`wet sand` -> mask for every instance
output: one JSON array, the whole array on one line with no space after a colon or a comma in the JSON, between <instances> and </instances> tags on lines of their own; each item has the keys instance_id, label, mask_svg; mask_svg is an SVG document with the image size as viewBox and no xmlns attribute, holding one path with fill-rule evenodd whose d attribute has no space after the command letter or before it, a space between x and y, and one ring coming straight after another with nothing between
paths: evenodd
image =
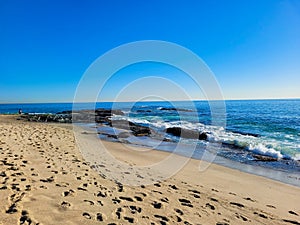
<instances>
[{"instance_id":1,"label":"wet sand","mask_svg":"<svg viewBox=\"0 0 300 225\"><path fill-rule=\"evenodd\" d=\"M120 143L102 142L102 148L107 149L113 158L106 157L91 149L89 153L83 152L77 145L71 125L33 123L17 121L15 116L8 116L0 115L0 224L175 224L300 224L300 188L243 172L212 164L203 172L199 171L199 161L191 160L177 173L166 180L155 181L164 176L164 171L149 170L146 176L141 176L134 167L140 167L157 163L169 156L169 153L148 150L141 148L132 149ZM138 182L133 187L119 182L127 179L129 175L138 176ZM89 143L97 141L92 133L82 132L82 137ZM128 167L120 168L116 167L116 159L124 163ZM144 181L152 184L144 186ZM87 161L83 158L82 154L86 157Z\"/></svg>"}]
</instances>

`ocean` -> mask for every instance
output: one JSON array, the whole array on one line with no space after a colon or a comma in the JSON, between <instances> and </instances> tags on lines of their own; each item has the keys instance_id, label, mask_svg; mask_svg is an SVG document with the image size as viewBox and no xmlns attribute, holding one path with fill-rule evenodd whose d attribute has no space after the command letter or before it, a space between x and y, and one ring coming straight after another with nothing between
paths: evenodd
<instances>
[{"instance_id":1,"label":"ocean","mask_svg":"<svg viewBox=\"0 0 300 225\"><path fill-rule=\"evenodd\" d=\"M290 99L286 100L231 100L225 101L226 111L226 127L219 127L212 124L212 117L208 101L195 101L191 103L187 101L169 102L139 102L135 103L125 102L120 103L104 102L100 102L95 105L91 103L84 103L76 104L76 109L111 108L123 110L124 115L114 115L111 120L125 120L151 128L157 136L143 137L126 137L126 142L135 145L140 145L164 151L173 151L175 144L179 142L179 138L170 134L166 134L165 129L173 127L179 127L194 131L205 132L207 135L207 140L194 140L181 138L185 146L179 153L183 155L189 151L188 146L192 144L197 146L192 155L193 158L201 159L204 150L208 143L223 143L217 150L217 157L226 159L227 165L236 162L246 165L253 165L280 171L286 171L294 173L300 173L300 99ZM47 103L43 104L0 104L0 114L16 114L20 108L25 113L56 113L68 110L72 110L73 103ZM118 129L102 126L98 126L98 131L103 134L98 137L112 141L116 141L105 134L118 133ZM263 160L259 156L267 157L263 159L277 159L275 160ZM169 141L162 141L158 137L163 137Z\"/></svg>"}]
</instances>

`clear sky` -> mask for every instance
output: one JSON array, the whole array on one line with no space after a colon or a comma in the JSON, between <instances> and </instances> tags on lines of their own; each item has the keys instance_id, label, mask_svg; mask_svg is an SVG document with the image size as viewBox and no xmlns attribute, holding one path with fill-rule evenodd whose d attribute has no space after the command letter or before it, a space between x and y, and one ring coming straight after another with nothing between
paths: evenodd
<instances>
[{"instance_id":1,"label":"clear sky","mask_svg":"<svg viewBox=\"0 0 300 225\"><path fill-rule=\"evenodd\" d=\"M215 74L226 99L287 98L300 98L300 0L247 0L243 1L213 0L208 1L194 0L155 0L151 1L125 0L114 1L94 0L85 1L67 0L0 0L0 102L72 102L76 87L82 75L92 62L110 49L129 42L143 40L162 40L176 43L189 49L201 57ZM103 93L103 99L108 100L115 98L113 90L120 90L121 85L143 76L156 76L177 77L174 81L185 87L190 87L192 97L196 99L202 98L202 94L194 90L189 80L172 69L165 69L160 75L158 66L141 65L131 69L124 69L123 79L111 79Z\"/></svg>"}]
</instances>

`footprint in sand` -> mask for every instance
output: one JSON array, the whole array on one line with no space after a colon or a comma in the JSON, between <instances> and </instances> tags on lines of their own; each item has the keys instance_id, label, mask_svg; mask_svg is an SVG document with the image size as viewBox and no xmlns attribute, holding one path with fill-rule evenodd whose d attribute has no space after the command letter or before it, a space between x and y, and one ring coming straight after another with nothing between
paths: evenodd
<instances>
[{"instance_id":1,"label":"footprint in sand","mask_svg":"<svg viewBox=\"0 0 300 225\"><path fill-rule=\"evenodd\" d=\"M89 204L90 205L94 205L95 203L93 201L89 200L82 200L85 202Z\"/></svg>"},{"instance_id":2,"label":"footprint in sand","mask_svg":"<svg viewBox=\"0 0 300 225\"><path fill-rule=\"evenodd\" d=\"M178 199L178 200L181 204L181 205L193 208L193 205L192 205L190 200L186 199Z\"/></svg>"},{"instance_id":3,"label":"footprint in sand","mask_svg":"<svg viewBox=\"0 0 300 225\"><path fill-rule=\"evenodd\" d=\"M63 197L71 196L74 196L75 195L75 191L71 189L67 191L64 191L62 194Z\"/></svg>"},{"instance_id":4,"label":"footprint in sand","mask_svg":"<svg viewBox=\"0 0 300 225\"><path fill-rule=\"evenodd\" d=\"M122 201L123 200L131 202L135 202L134 201L131 197L126 197L121 196L119 197Z\"/></svg>"},{"instance_id":5,"label":"footprint in sand","mask_svg":"<svg viewBox=\"0 0 300 225\"><path fill-rule=\"evenodd\" d=\"M211 197L210 200L216 202L220 202L216 199Z\"/></svg>"},{"instance_id":6,"label":"footprint in sand","mask_svg":"<svg viewBox=\"0 0 300 225\"><path fill-rule=\"evenodd\" d=\"M161 209L162 207L162 203L156 201L155 200L152 204L153 207L157 209Z\"/></svg>"},{"instance_id":7,"label":"footprint in sand","mask_svg":"<svg viewBox=\"0 0 300 225\"><path fill-rule=\"evenodd\" d=\"M143 198L142 198L138 196L134 196L134 197L136 200L137 201L143 201Z\"/></svg>"},{"instance_id":8,"label":"footprint in sand","mask_svg":"<svg viewBox=\"0 0 300 225\"><path fill-rule=\"evenodd\" d=\"M225 222L217 222L216 225L231 225L229 223Z\"/></svg>"},{"instance_id":9,"label":"footprint in sand","mask_svg":"<svg viewBox=\"0 0 300 225\"><path fill-rule=\"evenodd\" d=\"M92 218L90 214L86 212L85 212L81 215L87 219L91 219Z\"/></svg>"},{"instance_id":10,"label":"footprint in sand","mask_svg":"<svg viewBox=\"0 0 300 225\"><path fill-rule=\"evenodd\" d=\"M215 210L215 206L209 203L206 203L206 207L210 208L211 210Z\"/></svg>"},{"instance_id":11,"label":"footprint in sand","mask_svg":"<svg viewBox=\"0 0 300 225\"><path fill-rule=\"evenodd\" d=\"M60 183L54 184L58 187L65 187L69 186L69 183L61 182L63 183Z\"/></svg>"},{"instance_id":12,"label":"footprint in sand","mask_svg":"<svg viewBox=\"0 0 300 225\"><path fill-rule=\"evenodd\" d=\"M182 216L183 215L185 214L179 209L175 208L175 210L174 208L175 212Z\"/></svg>"},{"instance_id":13,"label":"footprint in sand","mask_svg":"<svg viewBox=\"0 0 300 225\"><path fill-rule=\"evenodd\" d=\"M291 213L290 214L297 216L299 216L297 213L291 210L287 212Z\"/></svg>"},{"instance_id":14,"label":"footprint in sand","mask_svg":"<svg viewBox=\"0 0 300 225\"><path fill-rule=\"evenodd\" d=\"M116 213L115 213L117 217L117 219L121 219L121 212L123 211L121 207L119 207L118 209L117 207Z\"/></svg>"},{"instance_id":15,"label":"footprint in sand","mask_svg":"<svg viewBox=\"0 0 300 225\"><path fill-rule=\"evenodd\" d=\"M134 223L135 222L134 218L130 217L124 216L124 220L128 221L130 223Z\"/></svg>"},{"instance_id":16,"label":"footprint in sand","mask_svg":"<svg viewBox=\"0 0 300 225\"><path fill-rule=\"evenodd\" d=\"M169 199L166 197L159 200L163 201L161 202L169 203Z\"/></svg>"},{"instance_id":17,"label":"footprint in sand","mask_svg":"<svg viewBox=\"0 0 300 225\"><path fill-rule=\"evenodd\" d=\"M122 201L116 197L112 199L112 201L114 204L118 204Z\"/></svg>"},{"instance_id":18,"label":"footprint in sand","mask_svg":"<svg viewBox=\"0 0 300 225\"><path fill-rule=\"evenodd\" d=\"M54 178L52 175L51 177L44 179L40 179L41 182L50 183L54 182Z\"/></svg>"},{"instance_id":19,"label":"footprint in sand","mask_svg":"<svg viewBox=\"0 0 300 225\"><path fill-rule=\"evenodd\" d=\"M245 207L243 204L234 202L230 202L230 204L238 207L243 208Z\"/></svg>"},{"instance_id":20,"label":"footprint in sand","mask_svg":"<svg viewBox=\"0 0 300 225\"><path fill-rule=\"evenodd\" d=\"M17 210L18 212L16 203L13 203L6 211L7 214L12 214L17 212Z\"/></svg>"},{"instance_id":21,"label":"footprint in sand","mask_svg":"<svg viewBox=\"0 0 300 225\"><path fill-rule=\"evenodd\" d=\"M169 185L169 187L175 190L178 190L178 187L175 185Z\"/></svg>"},{"instance_id":22,"label":"footprint in sand","mask_svg":"<svg viewBox=\"0 0 300 225\"><path fill-rule=\"evenodd\" d=\"M86 188L78 187L77 190L82 191L87 191L87 189Z\"/></svg>"},{"instance_id":23,"label":"footprint in sand","mask_svg":"<svg viewBox=\"0 0 300 225\"><path fill-rule=\"evenodd\" d=\"M255 215L257 215L262 218L267 219L268 219L268 216L262 213L254 212Z\"/></svg>"},{"instance_id":24,"label":"footprint in sand","mask_svg":"<svg viewBox=\"0 0 300 225\"><path fill-rule=\"evenodd\" d=\"M117 186L118 184L118 192L123 192L124 190L124 188L122 184L118 183Z\"/></svg>"},{"instance_id":25,"label":"footprint in sand","mask_svg":"<svg viewBox=\"0 0 300 225\"><path fill-rule=\"evenodd\" d=\"M154 186L158 187L162 187L161 186L159 183L155 183Z\"/></svg>"},{"instance_id":26,"label":"footprint in sand","mask_svg":"<svg viewBox=\"0 0 300 225\"><path fill-rule=\"evenodd\" d=\"M107 197L107 193L105 192L100 191L96 194L94 194L98 197L103 197L103 198Z\"/></svg>"},{"instance_id":27,"label":"footprint in sand","mask_svg":"<svg viewBox=\"0 0 300 225\"><path fill-rule=\"evenodd\" d=\"M97 221L102 222L108 218L102 213L97 213L96 218Z\"/></svg>"},{"instance_id":28,"label":"footprint in sand","mask_svg":"<svg viewBox=\"0 0 300 225\"><path fill-rule=\"evenodd\" d=\"M247 198L243 198L248 201L254 202L256 201L252 199L249 197L245 197Z\"/></svg>"},{"instance_id":29,"label":"footprint in sand","mask_svg":"<svg viewBox=\"0 0 300 225\"><path fill-rule=\"evenodd\" d=\"M293 220L283 219L284 222L296 225L300 225L300 223L296 221Z\"/></svg>"},{"instance_id":30,"label":"footprint in sand","mask_svg":"<svg viewBox=\"0 0 300 225\"><path fill-rule=\"evenodd\" d=\"M72 205L68 202L64 201L60 204L62 208L68 208Z\"/></svg>"},{"instance_id":31,"label":"footprint in sand","mask_svg":"<svg viewBox=\"0 0 300 225\"><path fill-rule=\"evenodd\" d=\"M143 212L142 211L142 208L134 205L130 205L132 206L127 206L132 214L139 213Z\"/></svg>"},{"instance_id":32,"label":"footprint in sand","mask_svg":"<svg viewBox=\"0 0 300 225\"><path fill-rule=\"evenodd\" d=\"M248 218L240 214L236 213L235 212L236 218L241 219L244 221L248 221Z\"/></svg>"},{"instance_id":33,"label":"footprint in sand","mask_svg":"<svg viewBox=\"0 0 300 225\"><path fill-rule=\"evenodd\" d=\"M156 215L154 215L154 217L160 219L161 221L159 222L168 222L169 220L166 216Z\"/></svg>"},{"instance_id":34,"label":"footprint in sand","mask_svg":"<svg viewBox=\"0 0 300 225\"><path fill-rule=\"evenodd\" d=\"M29 217L29 213L25 210L22 210L21 216L19 220L20 224L39 224L38 222L34 221Z\"/></svg>"}]
</instances>

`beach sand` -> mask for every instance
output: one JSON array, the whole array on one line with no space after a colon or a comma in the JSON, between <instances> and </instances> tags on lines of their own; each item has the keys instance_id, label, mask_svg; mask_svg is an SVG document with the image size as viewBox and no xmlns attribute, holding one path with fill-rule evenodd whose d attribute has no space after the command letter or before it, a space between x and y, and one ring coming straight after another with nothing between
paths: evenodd
<instances>
[{"instance_id":1,"label":"beach sand","mask_svg":"<svg viewBox=\"0 0 300 225\"><path fill-rule=\"evenodd\" d=\"M97 166L85 161L75 140L72 125L32 123L16 120L16 116L10 116L0 115L0 224L10 225L15 224L220 224L300 224L300 188L250 174L212 164L203 172L199 172L199 160L189 160L185 167L173 176L164 181L144 186L141 176L139 186L127 186L111 180L110 173L123 179L130 171L117 170L113 167L114 161L105 158L100 162L102 155L94 153L89 157L97 157ZM139 165L150 165L165 158L169 153L138 148L138 152L119 143L102 142L105 147L115 158L132 166ZM84 133L87 140L95 141L94 134ZM150 170L147 179L151 179L152 175Z\"/></svg>"}]
</instances>

